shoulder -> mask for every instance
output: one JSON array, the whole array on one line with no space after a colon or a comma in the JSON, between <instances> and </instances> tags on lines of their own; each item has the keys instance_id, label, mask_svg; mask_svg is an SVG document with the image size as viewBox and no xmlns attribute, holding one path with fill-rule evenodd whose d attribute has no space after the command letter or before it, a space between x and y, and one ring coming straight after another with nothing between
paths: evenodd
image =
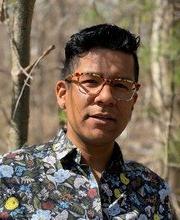
<instances>
[{"instance_id":1,"label":"shoulder","mask_svg":"<svg viewBox=\"0 0 180 220\"><path fill-rule=\"evenodd\" d=\"M143 165L137 162L133 161L125 161L125 170L126 174L131 180L131 182L138 186L143 187L146 192L158 194L160 196L161 200L163 200L170 194L170 190L169 186L166 181L157 174L150 169Z\"/></svg>"},{"instance_id":2,"label":"shoulder","mask_svg":"<svg viewBox=\"0 0 180 220\"><path fill-rule=\"evenodd\" d=\"M161 177L149 168L142 164L135 161L131 161L131 160L129 161L125 161L124 163L125 171L130 175L133 177L134 176L141 176L141 178L147 181L152 181L153 179L157 179L161 182L162 181L164 181Z\"/></svg>"},{"instance_id":3,"label":"shoulder","mask_svg":"<svg viewBox=\"0 0 180 220\"><path fill-rule=\"evenodd\" d=\"M170 188L166 181L163 179L157 174L150 169L143 165L139 163L132 161L125 161L124 166L124 168L126 175L129 180L129 191L136 194L138 198L142 199L143 197L143 203L146 208L150 207L154 207L154 212L160 213L161 219L165 219L162 217L166 217L166 219L171 219L172 214L173 215L171 202L170 199Z\"/></svg>"},{"instance_id":4,"label":"shoulder","mask_svg":"<svg viewBox=\"0 0 180 220\"><path fill-rule=\"evenodd\" d=\"M156 207L160 205L165 209L170 212L171 208L170 201L170 188L167 182L163 179L157 174L150 169L143 165L139 163L132 161L125 161L124 166L125 171L126 175L129 180L130 184L129 185L129 190L136 193L139 197L144 198L145 198L145 203L150 204Z\"/></svg>"},{"instance_id":5,"label":"shoulder","mask_svg":"<svg viewBox=\"0 0 180 220\"><path fill-rule=\"evenodd\" d=\"M0 208L4 199L5 200L9 197L17 193L22 187L26 186L30 187L29 183L31 186L37 182L44 171L44 160L51 152L51 143L49 142L50 143L43 144L24 147L15 151L10 152L0 157L0 183L1 181L0 188Z\"/></svg>"},{"instance_id":6,"label":"shoulder","mask_svg":"<svg viewBox=\"0 0 180 220\"><path fill-rule=\"evenodd\" d=\"M5 154L0 157L0 178L10 178L14 176L21 176L22 173L24 173L24 171L31 170L35 169L40 161L48 155L50 154L51 148L51 142L43 144L28 146L22 147L22 148Z\"/></svg>"}]
</instances>

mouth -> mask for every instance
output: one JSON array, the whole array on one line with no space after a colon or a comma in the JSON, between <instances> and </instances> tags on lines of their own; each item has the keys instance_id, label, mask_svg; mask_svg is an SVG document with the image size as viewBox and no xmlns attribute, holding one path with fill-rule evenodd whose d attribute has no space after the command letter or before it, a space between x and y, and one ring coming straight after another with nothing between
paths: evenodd
<instances>
[{"instance_id":1,"label":"mouth","mask_svg":"<svg viewBox=\"0 0 180 220\"><path fill-rule=\"evenodd\" d=\"M89 115L90 118L92 118L103 121L114 121L112 122L116 121L114 117L112 115L108 114L92 114L94 115Z\"/></svg>"}]
</instances>

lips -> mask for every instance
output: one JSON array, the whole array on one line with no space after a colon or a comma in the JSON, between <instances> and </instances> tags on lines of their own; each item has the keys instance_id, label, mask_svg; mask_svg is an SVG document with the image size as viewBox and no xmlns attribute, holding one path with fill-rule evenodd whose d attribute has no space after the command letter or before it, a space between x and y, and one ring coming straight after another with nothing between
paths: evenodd
<instances>
[{"instance_id":1,"label":"lips","mask_svg":"<svg viewBox=\"0 0 180 220\"><path fill-rule=\"evenodd\" d=\"M110 114L106 114L99 113L95 114L89 115L89 117L94 118L99 120L110 121L115 121L115 118Z\"/></svg>"}]
</instances>

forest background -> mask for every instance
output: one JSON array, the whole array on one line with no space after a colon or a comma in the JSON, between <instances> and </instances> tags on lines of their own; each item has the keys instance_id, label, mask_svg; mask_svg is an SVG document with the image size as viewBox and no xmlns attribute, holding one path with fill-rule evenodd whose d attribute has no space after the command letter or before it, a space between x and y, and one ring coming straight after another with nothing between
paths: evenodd
<instances>
[{"instance_id":1,"label":"forest background","mask_svg":"<svg viewBox=\"0 0 180 220\"><path fill-rule=\"evenodd\" d=\"M65 124L65 116L63 112L59 111L56 102L54 89L56 81L60 78L64 57L64 45L68 38L74 33L85 27L96 24L103 23L112 23L125 28L136 34L141 36L141 47L138 53L140 65L140 83L142 84L139 94L139 99L136 105L131 122L121 136L117 140L120 144L126 158L138 161L146 165L165 178L169 183L172 188L172 194L173 204L179 216L180 216L179 206L180 202L180 128L180 59L180 0L100 0L80 0L76 1L70 0L36 0L34 5L30 39L31 43L31 63L43 54L44 51L51 45L55 45L56 49L51 51L47 56L38 63L32 75L31 84L28 86L30 90L30 111L28 137L26 144L34 144L45 142L54 136L58 128ZM10 41L11 29L18 1L13 0L1 1L0 46L0 154L16 149L17 147L17 141L11 141L10 132L12 125L12 117L14 109L12 104L13 96L12 87L13 89L12 58L13 55ZM1 14L6 10L6 15Z\"/></svg>"}]
</instances>

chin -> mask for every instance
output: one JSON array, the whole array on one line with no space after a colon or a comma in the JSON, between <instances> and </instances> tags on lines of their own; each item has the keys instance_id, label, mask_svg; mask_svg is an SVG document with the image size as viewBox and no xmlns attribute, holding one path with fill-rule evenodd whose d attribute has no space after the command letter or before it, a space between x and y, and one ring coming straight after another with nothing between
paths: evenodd
<instances>
[{"instance_id":1,"label":"chin","mask_svg":"<svg viewBox=\"0 0 180 220\"><path fill-rule=\"evenodd\" d=\"M85 135L86 138L90 141L96 144L98 143L100 144L110 142L114 142L114 141L119 135L115 133L117 132L111 131L107 131L100 129L94 129L92 130Z\"/></svg>"}]
</instances>

